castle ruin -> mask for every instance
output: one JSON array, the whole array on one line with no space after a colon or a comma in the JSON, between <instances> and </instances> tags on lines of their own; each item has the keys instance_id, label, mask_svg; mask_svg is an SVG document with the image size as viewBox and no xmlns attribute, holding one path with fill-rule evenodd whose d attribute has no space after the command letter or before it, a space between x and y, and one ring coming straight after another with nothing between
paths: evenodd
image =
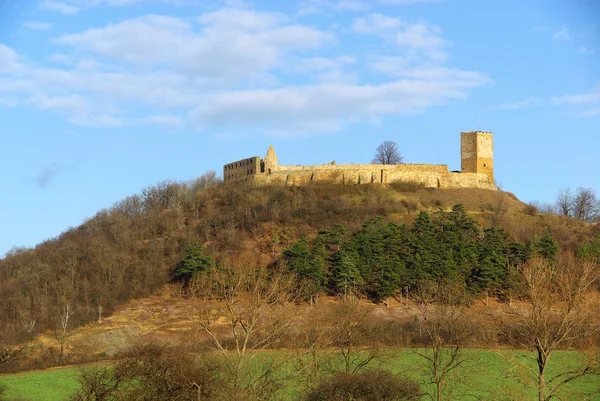
<instances>
[{"instance_id":1,"label":"castle ruin","mask_svg":"<svg viewBox=\"0 0 600 401\"><path fill-rule=\"evenodd\" d=\"M302 185L318 181L359 184L404 182L409 181L422 183L425 187L438 188L477 188L497 190L494 180L493 165L493 136L491 132L472 131L461 133L461 172L449 172L448 165L414 164L383 165L379 164L347 164L337 165L334 161L328 164L307 166L297 166L279 165L277 156L271 144L264 159L256 156L229 163L223 166L223 175L225 183L241 180L250 180L257 184Z\"/></svg>"}]
</instances>

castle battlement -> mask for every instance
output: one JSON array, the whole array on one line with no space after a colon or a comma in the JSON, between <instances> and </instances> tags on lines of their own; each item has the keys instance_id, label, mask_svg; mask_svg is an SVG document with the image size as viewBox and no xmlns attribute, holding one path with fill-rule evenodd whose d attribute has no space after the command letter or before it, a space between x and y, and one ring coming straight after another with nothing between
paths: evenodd
<instances>
[{"instance_id":1,"label":"castle battlement","mask_svg":"<svg viewBox=\"0 0 600 401\"><path fill-rule=\"evenodd\" d=\"M375 183L385 184L402 181L410 181L422 183L425 187L442 188L472 188L497 189L494 182L493 163L493 135L489 132L474 131L461 133L461 172L450 172L446 164L401 164L393 165L371 164L337 164L333 161L327 164L306 166L297 166L279 165L278 158L272 145L270 145L266 156L262 158L255 156L226 164L223 168L224 182L229 182L241 180L250 180L257 184L275 183L285 185L303 185L317 181L360 184Z\"/></svg>"}]
</instances>

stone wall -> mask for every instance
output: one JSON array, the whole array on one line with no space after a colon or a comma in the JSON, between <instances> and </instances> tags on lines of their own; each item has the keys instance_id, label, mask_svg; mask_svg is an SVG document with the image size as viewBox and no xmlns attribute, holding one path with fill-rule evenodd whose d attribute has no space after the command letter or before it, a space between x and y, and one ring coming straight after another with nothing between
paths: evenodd
<instances>
[{"instance_id":1,"label":"stone wall","mask_svg":"<svg viewBox=\"0 0 600 401\"><path fill-rule=\"evenodd\" d=\"M249 176L257 174L261 172L261 161L260 157L256 156L245 159L240 160L227 164L223 166L223 176L225 181L244 179L248 178Z\"/></svg>"},{"instance_id":2,"label":"stone wall","mask_svg":"<svg viewBox=\"0 0 600 401\"><path fill-rule=\"evenodd\" d=\"M425 187L438 188L474 188L497 189L494 183L493 166L493 139L491 133L477 131L461 133L461 150L462 172L448 172L448 165L414 164L386 165L370 164L349 164L337 165L334 161L328 164L305 166L293 166L279 165L277 156L271 144L264 159L253 157L224 165L224 182L244 179L250 179L257 184L270 183L276 183L284 185L302 185L312 182L324 182L360 184L376 183L385 184L403 181L407 181L422 183Z\"/></svg>"},{"instance_id":3,"label":"stone wall","mask_svg":"<svg viewBox=\"0 0 600 401\"><path fill-rule=\"evenodd\" d=\"M260 184L305 185L312 182L327 182L343 184L363 184L378 183L387 184L404 181L421 182L425 187L436 188L472 188L497 189L487 174L467 173L450 173L446 165L405 164L397 165L349 164L345 165L288 166L281 166L270 174L260 174L252 177L255 183Z\"/></svg>"}]
</instances>

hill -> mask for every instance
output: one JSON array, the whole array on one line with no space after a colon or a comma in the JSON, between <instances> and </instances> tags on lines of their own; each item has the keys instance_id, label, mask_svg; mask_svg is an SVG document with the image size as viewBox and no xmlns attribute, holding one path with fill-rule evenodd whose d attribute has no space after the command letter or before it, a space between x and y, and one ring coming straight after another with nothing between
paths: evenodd
<instances>
[{"instance_id":1,"label":"hill","mask_svg":"<svg viewBox=\"0 0 600 401\"><path fill-rule=\"evenodd\" d=\"M82 224L40 244L33 249L17 250L0 261L0 292L5 300L0 307L0 337L3 345L22 342L44 333L52 334L55 347L42 363L61 363L66 332L79 325L102 320L129 300L148 297L170 281L173 269L177 267L189 246L201 244L215 264L243 264L257 269L282 262L282 252L288 250L302 238L314 241L320 230L328 230L337 225L344 227L347 242L371 219L381 215L384 221L410 226L423 211L433 215L443 210L443 216L451 216L454 205L460 204L478 226L470 241L478 241L480 231L491 227L504 230L508 240L528 246L540 240L547 231L563 249L573 250L599 233L598 227L569 218L539 214L507 192L472 189L425 189L411 182L388 185L335 185L320 183L299 187L266 186L258 188L242 183L223 185L210 173L190 183L163 182L115 204ZM6 351L5 361L11 359L10 352Z\"/></svg>"}]
</instances>

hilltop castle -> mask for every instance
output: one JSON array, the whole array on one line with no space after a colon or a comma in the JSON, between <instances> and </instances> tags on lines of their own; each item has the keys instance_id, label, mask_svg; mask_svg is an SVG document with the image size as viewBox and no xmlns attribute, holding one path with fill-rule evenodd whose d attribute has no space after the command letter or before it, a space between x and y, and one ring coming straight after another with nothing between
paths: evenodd
<instances>
[{"instance_id":1,"label":"hilltop castle","mask_svg":"<svg viewBox=\"0 0 600 401\"><path fill-rule=\"evenodd\" d=\"M447 165L415 164L384 165L378 164L347 164L337 165L334 160L328 164L307 166L295 166L279 165L277 156L271 144L264 159L256 156L229 163L223 166L223 175L225 183L240 180L251 180L256 184L275 183L290 185L302 185L310 182L321 181L361 184L374 183L391 183L401 181L413 181L423 183L425 187L440 188L479 188L496 190L493 168L493 136L491 132L472 131L461 133L461 172L450 172Z\"/></svg>"}]
</instances>

